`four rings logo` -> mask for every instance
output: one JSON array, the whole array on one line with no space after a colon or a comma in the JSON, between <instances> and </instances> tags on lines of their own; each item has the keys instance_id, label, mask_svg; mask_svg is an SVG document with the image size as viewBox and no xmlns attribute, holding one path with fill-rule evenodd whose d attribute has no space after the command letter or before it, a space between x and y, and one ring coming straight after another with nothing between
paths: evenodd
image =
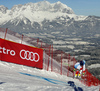
<instances>
[{"instance_id":1,"label":"four rings logo","mask_svg":"<svg viewBox=\"0 0 100 91\"><path fill-rule=\"evenodd\" d=\"M27 51L23 49L23 50L20 51L20 56L23 60L24 59L37 62L39 61L40 57L38 53L34 53L29 51Z\"/></svg>"}]
</instances>

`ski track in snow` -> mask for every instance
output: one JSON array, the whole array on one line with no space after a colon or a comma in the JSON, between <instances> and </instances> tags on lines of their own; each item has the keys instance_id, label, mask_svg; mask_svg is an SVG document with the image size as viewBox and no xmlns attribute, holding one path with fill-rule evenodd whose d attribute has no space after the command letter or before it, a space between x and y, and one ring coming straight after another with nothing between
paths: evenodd
<instances>
[{"instance_id":1,"label":"ski track in snow","mask_svg":"<svg viewBox=\"0 0 100 91\"><path fill-rule=\"evenodd\" d=\"M56 73L43 70L40 70L35 68L19 65L11 63L3 62L1 60L0 65L0 91L99 91L99 87L98 86L96 87L88 87L84 85L78 80L65 76L62 76ZM74 82L76 86L77 87L71 86L69 86L71 85L67 83L69 82ZM77 90L78 86L81 90Z\"/></svg>"}]
</instances>

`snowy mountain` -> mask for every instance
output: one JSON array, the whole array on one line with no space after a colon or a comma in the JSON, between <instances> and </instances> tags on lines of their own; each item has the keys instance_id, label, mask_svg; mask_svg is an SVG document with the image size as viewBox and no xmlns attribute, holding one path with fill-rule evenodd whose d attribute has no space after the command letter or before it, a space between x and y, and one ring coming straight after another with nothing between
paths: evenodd
<instances>
[{"instance_id":1,"label":"snowy mountain","mask_svg":"<svg viewBox=\"0 0 100 91\"><path fill-rule=\"evenodd\" d=\"M90 42L90 38L89 40L88 37L92 38L96 37L96 38L100 36L100 17L98 16L82 16L76 15L72 9L66 5L60 2L52 3L51 3L47 1L40 1L42 2L33 3L29 3L22 5L17 5L13 6L9 11L6 7L2 6L0 6L0 27L7 28L13 31L20 33L22 33L29 36L43 39L47 42L47 41L51 42L60 40L65 43L65 45L72 45L74 49L80 48L80 44L79 47L78 47L73 44L67 44L66 40L69 38L81 38L84 42L84 38L87 38L86 41ZM93 41L91 40L92 44L94 40L93 38L93 40ZM64 45L62 44L60 43L60 46ZM95 43L99 45L99 44L95 42ZM72 52L73 54L73 49ZM83 48L82 46L81 48ZM63 49L62 47L61 49ZM85 47L84 49L86 49Z\"/></svg>"},{"instance_id":2,"label":"snowy mountain","mask_svg":"<svg viewBox=\"0 0 100 91\"><path fill-rule=\"evenodd\" d=\"M8 8L2 5L0 7L0 12L4 14L6 14L8 9Z\"/></svg>"},{"instance_id":3,"label":"snowy mountain","mask_svg":"<svg viewBox=\"0 0 100 91\"><path fill-rule=\"evenodd\" d=\"M0 6L0 27L12 29L11 30L21 33L25 33L26 34L31 33L35 33L40 35L36 37L38 37L45 32L45 33L50 34L51 32L55 32L55 31L59 32L59 36L62 34L60 33L67 35L78 36L85 36L83 35L90 36L94 36L99 33L100 33L99 28L100 30L100 17L94 16L86 16L78 15L74 14L74 12L71 8L64 4L60 2L59 1L55 3L51 3L47 1L40 1L42 2L33 3L29 3L22 5L21 4L13 6L9 11L4 5ZM85 34L82 33L84 32Z\"/></svg>"},{"instance_id":4,"label":"snowy mountain","mask_svg":"<svg viewBox=\"0 0 100 91\"><path fill-rule=\"evenodd\" d=\"M11 24L13 24L16 28L16 26L19 27L18 24L20 25L21 23L25 25L29 23L30 23L31 27L33 28L36 26L33 26L36 21L40 26L42 29L43 27L41 26L43 26L42 22L45 20L53 21L57 19L57 18L61 18L62 22L63 20L67 21L73 18L77 20L79 19L83 20L82 19L86 18L86 16L79 16L75 15L72 9L66 5L58 1L59 2L55 3L52 4L47 1L40 1L42 2L32 3L28 3L24 5L16 5L11 8L11 10L9 10L5 7L4 6L0 6L0 23L1 27L5 26L11 28ZM29 27L28 25L27 27Z\"/></svg>"},{"instance_id":5,"label":"snowy mountain","mask_svg":"<svg viewBox=\"0 0 100 91\"><path fill-rule=\"evenodd\" d=\"M30 3L23 5L17 5L13 6L11 10L9 10L5 7L4 6L0 6L1 14L1 20L4 16L5 17L7 16L11 18L5 20L7 21L11 20L13 21L17 18L18 18L24 21L25 20L21 18L24 17L25 17L31 21L31 22L36 21L36 22L43 21L45 19L50 19L48 20L53 19L55 19L55 17L64 15L66 16L68 14L74 14L72 9L65 5L60 2L59 2L52 4L51 4L47 1L40 1L42 2L34 3ZM0 22L0 23L4 23L2 22ZM53 17L48 17L51 16Z\"/></svg>"},{"instance_id":6,"label":"snowy mountain","mask_svg":"<svg viewBox=\"0 0 100 91\"><path fill-rule=\"evenodd\" d=\"M81 38L84 42L84 38L88 38L85 40L89 42L91 41L93 44L94 38L93 41L88 37L92 38L96 37L96 38L100 36L100 17L98 16L86 16L76 15L72 9L66 5L60 2L52 3L51 3L47 1L40 1L42 2L33 3L29 3L22 5L21 4L13 6L10 10L8 9L4 6L0 6L0 27L7 28L13 31L25 34L26 35L33 37L44 39L46 42L47 44L47 41L51 42L60 40L63 42L64 42L62 45L60 42L60 46L61 46L65 43L65 45L71 45L74 46L73 48L77 47L76 49L77 51L77 48L81 48L79 47L78 47L73 44L67 44L66 40L69 38ZM95 43L99 45L99 44L95 42ZM61 49L63 49L62 47ZM84 49L86 49L85 47ZM72 51L73 53L73 50Z\"/></svg>"}]
</instances>

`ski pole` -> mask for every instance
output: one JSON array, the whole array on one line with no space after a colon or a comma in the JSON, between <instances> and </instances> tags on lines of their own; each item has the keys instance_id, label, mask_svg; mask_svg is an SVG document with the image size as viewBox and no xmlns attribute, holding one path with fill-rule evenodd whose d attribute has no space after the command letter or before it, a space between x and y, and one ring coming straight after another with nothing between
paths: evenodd
<instances>
[{"instance_id":1,"label":"ski pole","mask_svg":"<svg viewBox=\"0 0 100 91\"><path fill-rule=\"evenodd\" d=\"M68 65L71 69L71 65L70 65L66 63L63 64ZM75 71L75 68L72 70Z\"/></svg>"}]
</instances>

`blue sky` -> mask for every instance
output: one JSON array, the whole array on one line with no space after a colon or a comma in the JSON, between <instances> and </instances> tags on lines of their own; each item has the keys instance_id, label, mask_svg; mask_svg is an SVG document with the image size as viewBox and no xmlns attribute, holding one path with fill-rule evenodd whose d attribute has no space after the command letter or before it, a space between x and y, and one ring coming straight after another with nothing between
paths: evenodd
<instances>
[{"instance_id":1,"label":"blue sky","mask_svg":"<svg viewBox=\"0 0 100 91\"><path fill-rule=\"evenodd\" d=\"M54 3L58 1L59 1L65 4L71 8L72 8L75 14L78 15L87 15L85 16L91 15L100 16L100 0L45 0L48 1L51 3ZM35 2L44 1L42 0L0 0L0 5L3 5L9 8L9 9L15 5L20 4L25 4L30 2L37 3Z\"/></svg>"}]
</instances>

